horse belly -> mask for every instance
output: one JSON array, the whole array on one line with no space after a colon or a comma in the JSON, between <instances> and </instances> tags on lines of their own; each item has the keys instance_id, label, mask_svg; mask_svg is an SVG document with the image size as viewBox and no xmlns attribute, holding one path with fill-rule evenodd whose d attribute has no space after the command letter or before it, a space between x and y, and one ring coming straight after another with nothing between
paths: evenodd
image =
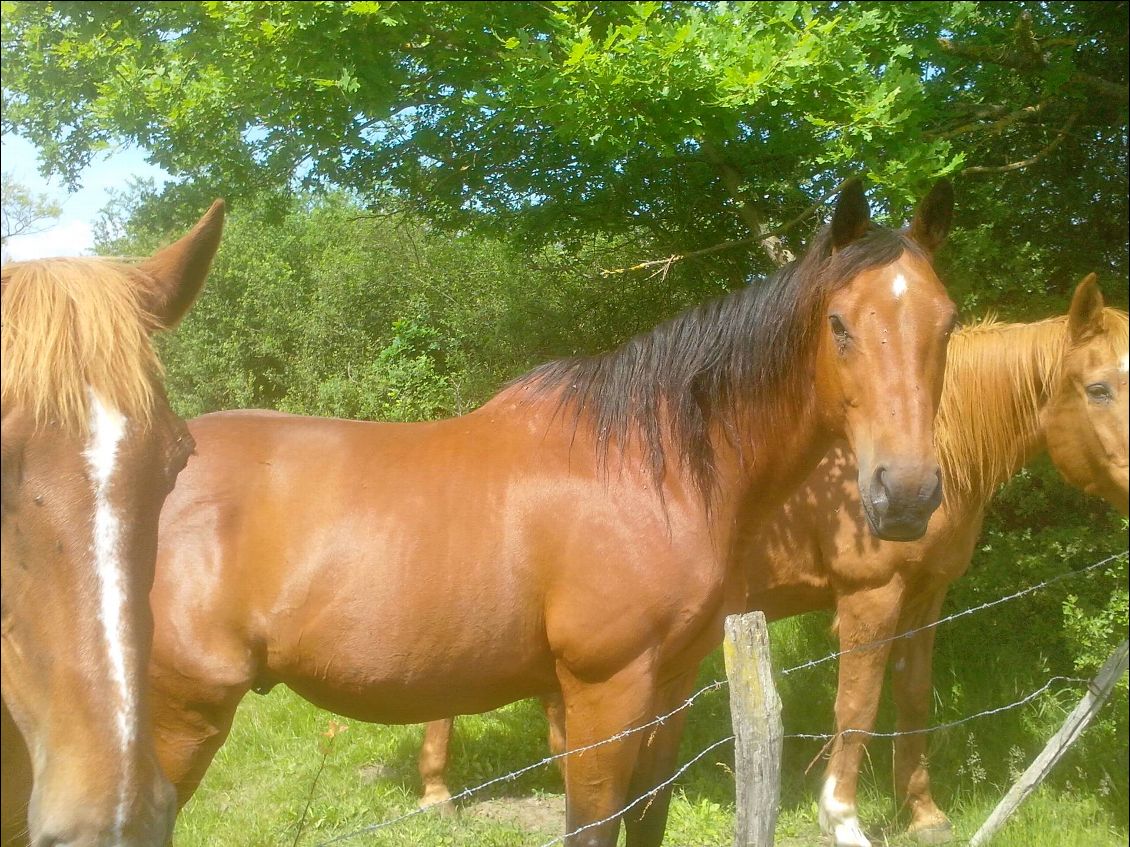
<instances>
[{"instance_id":1,"label":"horse belly","mask_svg":"<svg viewBox=\"0 0 1130 847\"><path fill-rule=\"evenodd\" d=\"M319 584L301 588L302 603L278 609L267 632L267 673L270 682L282 682L316 704L351 717L385 723L420 722L459 713L477 713L554 689L554 663L546 641L543 613L538 599L517 586L530 583L511 572L512 580L493 580L481 563L491 561L489 556L436 566L417 556L398 558L385 547L380 558L353 569L326 565L316 569L323 577ZM365 575L360 581L346 576L345 572Z\"/></svg>"}]
</instances>

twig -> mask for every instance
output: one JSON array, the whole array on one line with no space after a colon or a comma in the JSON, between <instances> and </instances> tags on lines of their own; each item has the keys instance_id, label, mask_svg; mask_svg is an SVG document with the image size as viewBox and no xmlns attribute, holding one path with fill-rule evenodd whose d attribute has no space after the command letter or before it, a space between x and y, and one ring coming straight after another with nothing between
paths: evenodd
<instances>
[{"instance_id":1,"label":"twig","mask_svg":"<svg viewBox=\"0 0 1130 847\"><path fill-rule=\"evenodd\" d=\"M339 733L345 730L347 726L339 723L331 718L328 728L323 735L326 740L320 745L322 756L317 770L311 783L303 810L299 819L292 847L297 847L303 831L308 812L311 806L316 786L323 772L332 747L334 737Z\"/></svg>"}]
</instances>

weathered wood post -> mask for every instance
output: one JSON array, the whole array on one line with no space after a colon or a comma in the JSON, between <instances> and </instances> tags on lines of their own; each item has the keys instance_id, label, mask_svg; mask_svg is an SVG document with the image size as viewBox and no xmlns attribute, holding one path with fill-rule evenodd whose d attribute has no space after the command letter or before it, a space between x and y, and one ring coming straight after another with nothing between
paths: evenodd
<instances>
[{"instance_id":1,"label":"weathered wood post","mask_svg":"<svg viewBox=\"0 0 1130 847\"><path fill-rule=\"evenodd\" d=\"M1117 681L1128 668L1128 641L1124 640L1114 651L1089 685L1088 691L1061 727L1049 741L1041 753L1012 787L970 841L970 847L977 847L989 839L1000 829L1028 795L1039 785L1066 751L1077 739L1108 697Z\"/></svg>"},{"instance_id":2,"label":"weathered wood post","mask_svg":"<svg viewBox=\"0 0 1130 847\"><path fill-rule=\"evenodd\" d=\"M728 616L725 622L724 658L729 685L732 720L735 738L736 797L735 847L772 847L779 806L782 741L781 703L772 678L767 624L762 612Z\"/></svg>"}]
</instances>

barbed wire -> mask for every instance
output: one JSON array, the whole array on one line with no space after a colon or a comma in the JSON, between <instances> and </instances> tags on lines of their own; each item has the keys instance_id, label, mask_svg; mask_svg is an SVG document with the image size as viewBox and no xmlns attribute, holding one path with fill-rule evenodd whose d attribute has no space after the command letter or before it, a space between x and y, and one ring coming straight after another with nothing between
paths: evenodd
<instances>
[{"instance_id":1,"label":"barbed wire","mask_svg":"<svg viewBox=\"0 0 1130 847\"><path fill-rule=\"evenodd\" d=\"M513 780L524 774L542 767L555 761L618 741L633 734L663 724L668 718L689 707L702 695L727 685L728 680L715 680L696 691L678 706L666 713L638 726L627 729L596 742L547 756L538 761L470 788L465 789L451 796L448 800L427 804L394 818L321 842L320 847L324 847L353 837L378 831L441 806L472 795L494 785Z\"/></svg>"},{"instance_id":2,"label":"barbed wire","mask_svg":"<svg viewBox=\"0 0 1130 847\"><path fill-rule=\"evenodd\" d=\"M981 718L998 714L1020 707L1034 700L1048 690L1057 682L1067 682L1081 684L1088 684L1090 680L1083 678L1063 676L1053 676L1042 686L1019 699L1002 706L986 709L965 717L944 723L918 729L886 732L880 732L855 728L849 728L836 733L815 734L811 733L794 733L783 735L784 739L829 740L839 736L857 734L875 738L894 738L931 733L956 727Z\"/></svg>"},{"instance_id":3,"label":"barbed wire","mask_svg":"<svg viewBox=\"0 0 1130 847\"><path fill-rule=\"evenodd\" d=\"M467 798L492 786L507 782L561 759L614 743L636 733L659 726L676 714L690 707L703 695L728 685L728 679L719 679L706 684L673 709L642 724L621 731L602 740L547 756L531 764L460 791L444 801L423 805L393 818L336 836L320 843L318 847L325 847L388 828L447 804ZM1005 596L962 610L920 627L889 637L851 647L780 671L779 675L784 676L829 662L847 654L893 642L1011 601L1070 578L1084 574L1129 555L1130 551L1120 551L1085 567L1059 574ZM855 733L878 737L893 737L934 732L1024 705L1039 696L1057 681L1087 682L1078 678L1058 676L1050 679L1041 688L1006 706L990 709L947 724L896 733L879 733L858 729L845 730L842 734ZM597 821L548 843L546 847L585 829L600 825L631 809L645 798L653 795L675 779L712 749L734 738L730 736L713 744L679 769L671 778L605 820ZM830 740L835 734L788 734L784 738L797 739Z\"/></svg>"},{"instance_id":4,"label":"barbed wire","mask_svg":"<svg viewBox=\"0 0 1130 847\"><path fill-rule=\"evenodd\" d=\"M862 734L872 737L894 738L904 736L927 734L948 729L982 718L995 715L1024 706L1046 692L1058 681L1089 685L1090 679L1062 676L1053 676L1043 685L1021 698L1003 706L985 709L967 717L921 729L890 732L876 732L849 728L838 735ZM713 743L684 764L668 779L626 805L618 812L578 828L539 846L550 847L586 830L606 823L629 811L644 800L650 798L672 783L694 764L723 743L734 740L735 736L731 735ZM781 739L828 740L835 738L836 734L791 733L783 735Z\"/></svg>"},{"instance_id":5,"label":"barbed wire","mask_svg":"<svg viewBox=\"0 0 1130 847\"><path fill-rule=\"evenodd\" d=\"M845 650L838 651L818 659L811 660L779 672L783 676L828 662L854 652L871 648L899 640L909 638L919 633L967 616L1019 598L1059 582L1091 571L1118 559L1128 557L1130 551L1121 551L1085 567L1059 574L1013 593L949 615L931 623L882 639L854 646Z\"/></svg>"}]
</instances>

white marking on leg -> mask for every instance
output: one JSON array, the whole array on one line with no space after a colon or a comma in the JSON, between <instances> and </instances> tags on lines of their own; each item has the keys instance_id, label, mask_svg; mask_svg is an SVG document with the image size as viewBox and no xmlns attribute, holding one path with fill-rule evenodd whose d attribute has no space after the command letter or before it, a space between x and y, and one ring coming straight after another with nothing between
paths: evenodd
<instances>
[{"instance_id":1,"label":"white marking on leg","mask_svg":"<svg viewBox=\"0 0 1130 847\"><path fill-rule=\"evenodd\" d=\"M819 805L819 821L822 831L833 836L835 847L871 847L871 843L864 834L858 820L854 804L842 802L835 797L836 780L835 776L828 776L822 790Z\"/></svg>"},{"instance_id":2,"label":"white marking on leg","mask_svg":"<svg viewBox=\"0 0 1130 847\"><path fill-rule=\"evenodd\" d=\"M90 391L91 404L90 439L84 454L92 477L94 500L92 551L100 589L100 617L107 646L107 655L111 680L118 691L119 701L115 710L115 727L121 747L123 768L128 768L128 752L135 742L137 718L137 704L129 683L126 636L126 606L127 598L124 567L121 557L121 523L110 499L111 487L117 464L119 447L127 429L127 421L116 409L106 406L95 392ZM130 774L123 769L117 814L117 829L119 837L125 820Z\"/></svg>"},{"instance_id":3,"label":"white marking on leg","mask_svg":"<svg viewBox=\"0 0 1130 847\"><path fill-rule=\"evenodd\" d=\"M903 274L899 273L894 278L892 285L892 292L896 299L900 299L905 292L907 291L908 285L907 281Z\"/></svg>"}]
</instances>

